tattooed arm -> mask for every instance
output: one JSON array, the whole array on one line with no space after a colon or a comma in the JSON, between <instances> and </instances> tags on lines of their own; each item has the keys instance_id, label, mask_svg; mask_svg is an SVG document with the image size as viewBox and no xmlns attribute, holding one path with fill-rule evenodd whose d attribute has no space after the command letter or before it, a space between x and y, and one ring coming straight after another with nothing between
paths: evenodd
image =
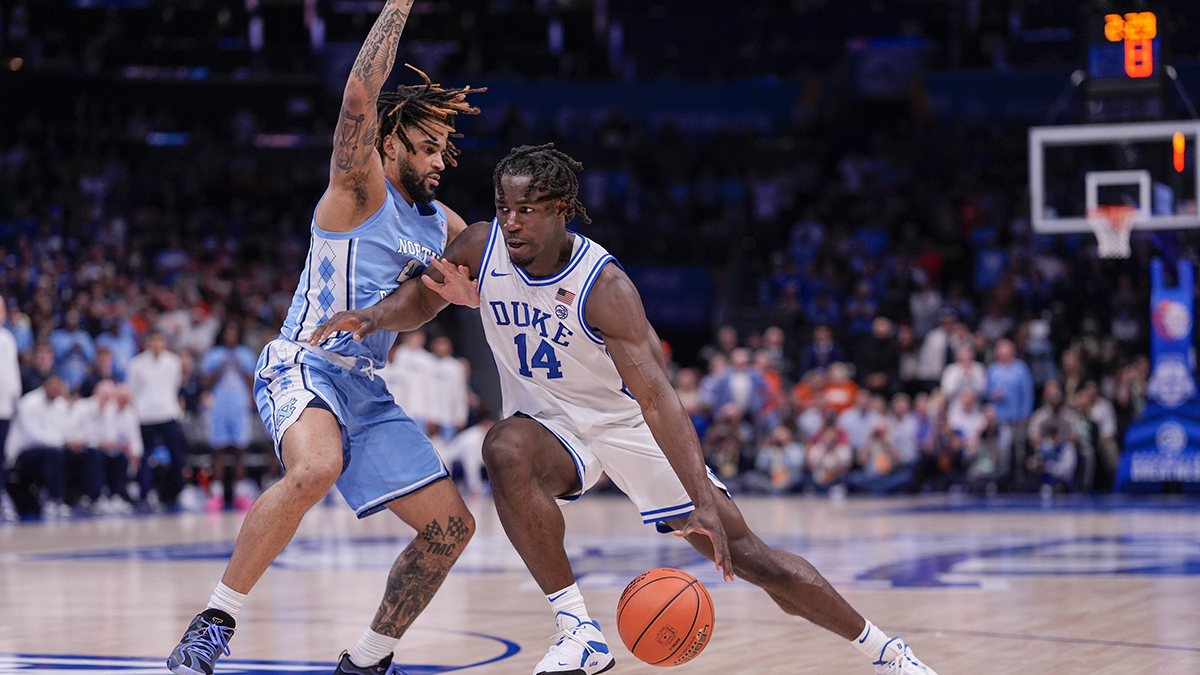
<instances>
[{"instance_id":1,"label":"tattooed arm","mask_svg":"<svg viewBox=\"0 0 1200 675\"><path fill-rule=\"evenodd\" d=\"M378 210L387 197L382 161L375 147L378 127L376 104L380 90L388 77L394 64L399 39L414 0L388 0L359 52L346 85L334 136L328 190L316 209L315 218L318 227L330 231L348 231L358 226Z\"/></svg>"}]
</instances>

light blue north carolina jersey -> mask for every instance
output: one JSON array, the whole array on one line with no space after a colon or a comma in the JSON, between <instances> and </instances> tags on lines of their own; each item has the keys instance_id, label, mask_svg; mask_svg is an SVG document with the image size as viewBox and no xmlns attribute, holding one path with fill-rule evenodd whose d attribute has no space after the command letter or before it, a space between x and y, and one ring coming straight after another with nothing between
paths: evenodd
<instances>
[{"instance_id":1,"label":"light blue north carolina jersey","mask_svg":"<svg viewBox=\"0 0 1200 675\"><path fill-rule=\"evenodd\" d=\"M378 303L406 280L419 275L428 264L431 256L441 256L447 240L447 218L439 203L409 205L392 184L386 181L389 197L376 213L352 231L343 233L327 232L312 224L310 248L303 271L281 334L292 341L306 341L316 327L340 311L366 308ZM357 343L349 332L336 333L320 345L325 350L352 358L369 357L377 369L384 365L396 334L388 331L379 331Z\"/></svg>"}]
</instances>

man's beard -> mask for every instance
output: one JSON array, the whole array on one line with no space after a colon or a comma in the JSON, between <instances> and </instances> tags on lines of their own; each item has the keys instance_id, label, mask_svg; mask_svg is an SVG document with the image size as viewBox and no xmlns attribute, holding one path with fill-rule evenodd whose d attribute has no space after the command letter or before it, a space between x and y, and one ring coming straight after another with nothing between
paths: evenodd
<instances>
[{"instance_id":1,"label":"man's beard","mask_svg":"<svg viewBox=\"0 0 1200 675\"><path fill-rule=\"evenodd\" d=\"M399 179L400 185L408 195L415 202L426 204L431 203L435 198L434 191L428 187L425 177L419 175L409 161L402 161L400 165L400 172Z\"/></svg>"}]
</instances>

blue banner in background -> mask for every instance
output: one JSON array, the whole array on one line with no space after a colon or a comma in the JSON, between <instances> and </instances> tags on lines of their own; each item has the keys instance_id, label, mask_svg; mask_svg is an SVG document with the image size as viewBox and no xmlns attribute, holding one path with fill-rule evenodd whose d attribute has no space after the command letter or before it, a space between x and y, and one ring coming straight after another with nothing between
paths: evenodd
<instances>
[{"instance_id":1,"label":"blue banner in background","mask_svg":"<svg viewBox=\"0 0 1200 675\"><path fill-rule=\"evenodd\" d=\"M714 292L712 278L705 268L677 268L631 267L626 270L640 294L649 320L654 327L693 328L706 328L709 324L711 306Z\"/></svg>"},{"instance_id":2,"label":"blue banner in background","mask_svg":"<svg viewBox=\"0 0 1200 675\"><path fill-rule=\"evenodd\" d=\"M1156 258L1151 261L1151 377L1147 392L1148 404L1141 418L1129 427L1125 437L1124 448L1117 474L1116 489L1128 491L1157 491L1163 482L1200 483L1200 405L1197 401L1194 340L1194 268L1188 260L1177 261L1178 278L1176 286L1164 285L1162 259Z\"/></svg>"}]
</instances>

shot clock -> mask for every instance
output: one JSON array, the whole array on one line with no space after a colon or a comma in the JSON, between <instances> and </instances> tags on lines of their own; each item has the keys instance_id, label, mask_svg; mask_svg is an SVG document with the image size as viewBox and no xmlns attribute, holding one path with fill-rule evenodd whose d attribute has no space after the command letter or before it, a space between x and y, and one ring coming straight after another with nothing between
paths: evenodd
<instances>
[{"instance_id":1,"label":"shot clock","mask_svg":"<svg viewBox=\"0 0 1200 675\"><path fill-rule=\"evenodd\" d=\"M1085 38L1087 83L1086 89L1088 121L1097 122L1133 121L1159 119L1163 117L1165 88L1162 76L1166 49L1161 28L1168 19L1159 8L1137 0L1115 0L1103 3L1085 19L1084 34Z\"/></svg>"}]
</instances>

